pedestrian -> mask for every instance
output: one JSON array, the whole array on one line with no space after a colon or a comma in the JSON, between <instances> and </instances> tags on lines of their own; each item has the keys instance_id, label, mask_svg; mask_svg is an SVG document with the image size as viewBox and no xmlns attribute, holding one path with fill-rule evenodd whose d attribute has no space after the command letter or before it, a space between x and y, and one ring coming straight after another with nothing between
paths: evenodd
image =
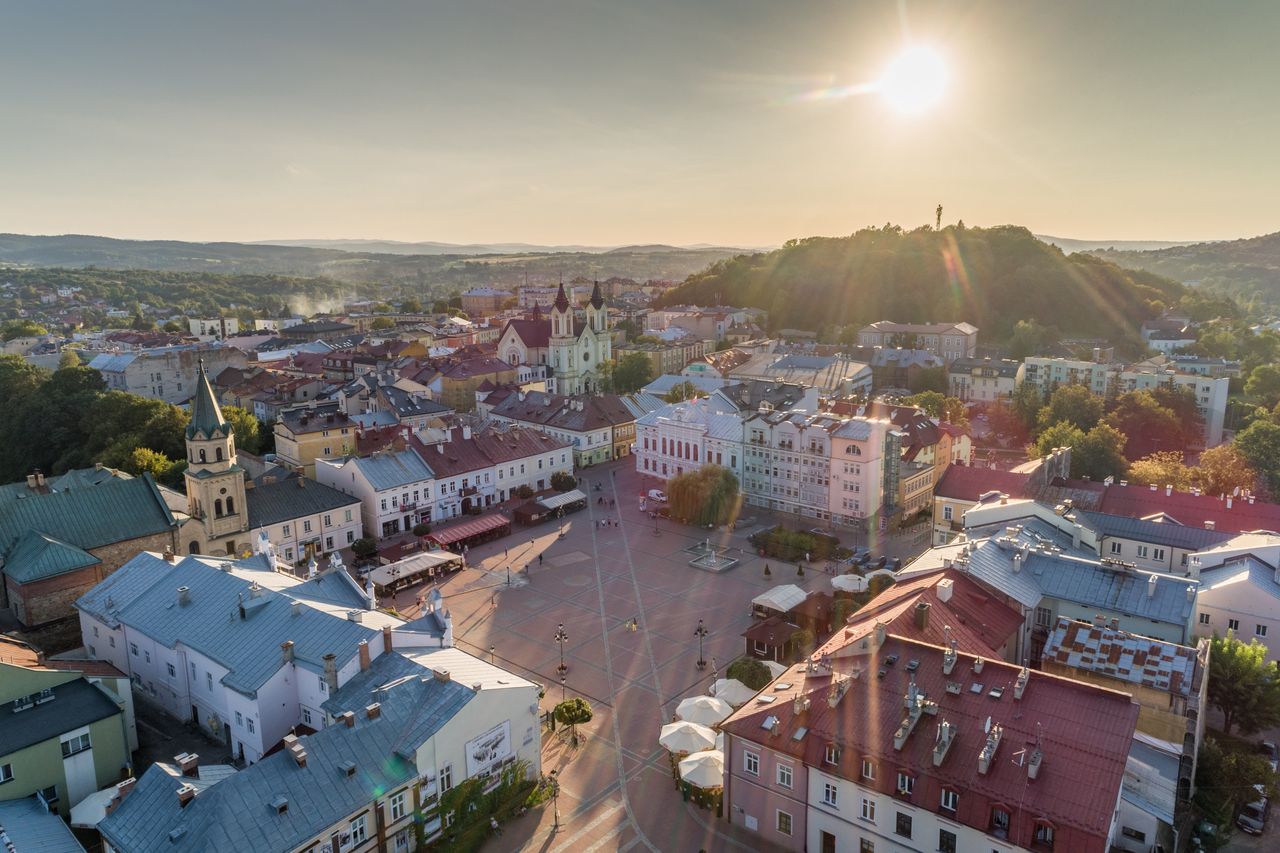
<instances>
[{"instance_id":1,"label":"pedestrian","mask_svg":"<svg viewBox=\"0 0 1280 853\"><path fill-rule=\"evenodd\" d=\"M540 553L538 557L538 561L540 566L544 565L543 564L543 555Z\"/></svg>"},{"instance_id":2,"label":"pedestrian","mask_svg":"<svg viewBox=\"0 0 1280 853\"><path fill-rule=\"evenodd\" d=\"M491 595L491 610L496 610L497 605L496 602L496 592Z\"/></svg>"},{"instance_id":3,"label":"pedestrian","mask_svg":"<svg viewBox=\"0 0 1280 853\"><path fill-rule=\"evenodd\" d=\"M504 548L504 560L508 558L509 550L508 548Z\"/></svg>"},{"instance_id":4,"label":"pedestrian","mask_svg":"<svg viewBox=\"0 0 1280 853\"><path fill-rule=\"evenodd\" d=\"M502 830L495 817L491 815L489 820L490 822L490 826L492 831L499 835L502 835Z\"/></svg>"}]
</instances>

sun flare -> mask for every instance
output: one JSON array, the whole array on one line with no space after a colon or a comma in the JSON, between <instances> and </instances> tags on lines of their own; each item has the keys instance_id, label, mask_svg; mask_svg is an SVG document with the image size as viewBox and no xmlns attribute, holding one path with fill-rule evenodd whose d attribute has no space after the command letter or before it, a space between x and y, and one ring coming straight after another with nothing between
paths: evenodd
<instances>
[{"instance_id":1,"label":"sun flare","mask_svg":"<svg viewBox=\"0 0 1280 853\"><path fill-rule=\"evenodd\" d=\"M941 56L929 47L915 46L908 49L893 60L878 81L876 88L893 109L906 114L919 114L936 105L945 93L948 81L948 70Z\"/></svg>"}]
</instances>

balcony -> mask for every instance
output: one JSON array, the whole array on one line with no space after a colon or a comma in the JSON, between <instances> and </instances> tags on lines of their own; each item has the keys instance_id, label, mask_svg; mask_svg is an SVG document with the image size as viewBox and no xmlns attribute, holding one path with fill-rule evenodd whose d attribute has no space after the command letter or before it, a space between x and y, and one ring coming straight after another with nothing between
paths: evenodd
<instances>
[{"instance_id":1,"label":"balcony","mask_svg":"<svg viewBox=\"0 0 1280 853\"><path fill-rule=\"evenodd\" d=\"M459 490L459 494L464 497L475 495L478 493L478 486L468 486Z\"/></svg>"}]
</instances>

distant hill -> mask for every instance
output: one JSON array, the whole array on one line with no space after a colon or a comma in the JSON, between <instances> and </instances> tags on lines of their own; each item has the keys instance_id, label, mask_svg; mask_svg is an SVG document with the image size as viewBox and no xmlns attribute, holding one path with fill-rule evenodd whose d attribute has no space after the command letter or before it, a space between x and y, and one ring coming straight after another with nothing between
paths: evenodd
<instances>
[{"instance_id":1,"label":"distant hill","mask_svg":"<svg viewBox=\"0 0 1280 853\"><path fill-rule=\"evenodd\" d=\"M535 247L517 252L471 253L351 251L323 246L290 246L223 242L205 243L159 240L127 240L87 235L36 236L0 233L0 266L39 268L68 268L139 269L179 272L323 277L346 283L374 285L379 288L411 288L418 293L443 293L489 284L513 286L521 282L546 283L582 277L680 280L716 261L739 253L740 249L648 246L561 252ZM333 241L340 243L386 246L386 241ZM405 247L435 245L448 248L447 244L400 244ZM513 250L520 244L502 244Z\"/></svg>"},{"instance_id":2,"label":"distant hill","mask_svg":"<svg viewBox=\"0 0 1280 853\"><path fill-rule=\"evenodd\" d=\"M714 246L710 244L698 244L687 246L676 246L659 244L638 246L598 246L574 244L566 245L546 245L519 243L459 244L429 241L408 242L366 239L319 239L257 241L247 245L267 245L332 249L349 252L413 255L473 255L583 253L590 254L644 252L720 251L727 255L741 253L749 249Z\"/></svg>"},{"instance_id":3,"label":"distant hill","mask_svg":"<svg viewBox=\"0 0 1280 853\"><path fill-rule=\"evenodd\" d=\"M1196 241L1145 241L1123 240L1086 240L1071 238L1065 238L1048 235L1036 235L1038 239L1055 246L1068 253L1087 251L1114 249L1128 251L1145 251L1192 244Z\"/></svg>"},{"instance_id":4,"label":"distant hill","mask_svg":"<svg viewBox=\"0 0 1280 853\"><path fill-rule=\"evenodd\" d=\"M1145 270L1232 297L1242 304L1257 311L1280 311L1280 232L1261 236L1231 241L1199 243L1149 251L1127 251L1095 250L1090 254L1128 267Z\"/></svg>"},{"instance_id":5,"label":"distant hill","mask_svg":"<svg viewBox=\"0 0 1280 853\"><path fill-rule=\"evenodd\" d=\"M1019 319L1035 320L1065 336L1110 338L1119 343L1134 340L1141 321L1178 302L1187 289L1179 283L1145 272L1129 270L1084 254L1066 255L1020 227L966 228L953 226L940 230L865 229L847 237L792 240L778 250L719 261L666 295L664 304L724 302L767 309L771 326L831 330L834 326L862 325L881 319L904 321L968 321L981 328L983 341L1006 340Z\"/></svg>"}]
</instances>

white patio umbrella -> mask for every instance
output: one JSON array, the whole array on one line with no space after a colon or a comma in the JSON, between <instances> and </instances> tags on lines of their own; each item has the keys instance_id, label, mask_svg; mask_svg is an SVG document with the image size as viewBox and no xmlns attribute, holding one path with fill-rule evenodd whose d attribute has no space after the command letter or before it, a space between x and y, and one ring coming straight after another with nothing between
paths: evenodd
<instances>
[{"instance_id":1,"label":"white patio umbrella","mask_svg":"<svg viewBox=\"0 0 1280 853\"><path fill-rule=\"evenodd\" d=\"M734 707L739 707L752 699L756 692L737 679L719 679L714 682L712 693L716 698L722 699Z\"/></svg>"},{"instance_id":2,"label":"white patio umbrella","mask_svg":"<svg viewBox=\"0 0 1280 853\"><path fill-rule=\"evenodd\" d=\"M733 712L733 708L728 702L716 697L703 695L687 698L681 701L677 707L677 715L680 719L708 726L713 726L721 722Z\"/></svg>"},{"instance_id":3,"label":"white patio umbrella","mask_svg":"<svg viewBox=\"0 0 1280 853\"><path fill-rule=\"evenodd\" d=\"M867 580L861 576L849 574L844 574L833 577L830 582L833 589L842 591L853 592L864 592L867 588Z\"/></svg>"},{"instance_id":4,"label":"white patio umbrella","mask_svg":"<svg viewBox=\"0 0 1280 853\"><path fill-rule=\"evenodd\" d=\"M787 670L787 666L781 663L774 661L765 660L761 662L769 669L772 678L778 678Z\"/></svg>"},{"instance_id":5,"label":"white patio umbrella","mask_svg":"<svg viewBox=\"0 0 1280 853\"><path fill-rule=\"evenodd\" d=\"M695 753L712 748L716 741L716 733L706 726L687 721L680 721L662 726L658 743L672 753L686 754Z\"/></svg>"},{"instance_id":6,"label":"white patio umbrella","mask_svg":"<svg viewBox=\"0 0 1280 853\"><path fill-rule=\"evenodd\" d=\"M693 754L681 761L678 766L681 779L698 788L711 789L723 787L724 771L724 752L709 750Z\"/></svg>"},{"instance_id":7,"label":"white patio umbrella","mask_svg":"<svg viewBox=\"0 0 1280 853\"><path fill-rule=\"evenodd\" d=\"M723 753L724 749L724 742L725 736L723 732L717 732L714 749Z\"/></svg>"}]
</instances>

